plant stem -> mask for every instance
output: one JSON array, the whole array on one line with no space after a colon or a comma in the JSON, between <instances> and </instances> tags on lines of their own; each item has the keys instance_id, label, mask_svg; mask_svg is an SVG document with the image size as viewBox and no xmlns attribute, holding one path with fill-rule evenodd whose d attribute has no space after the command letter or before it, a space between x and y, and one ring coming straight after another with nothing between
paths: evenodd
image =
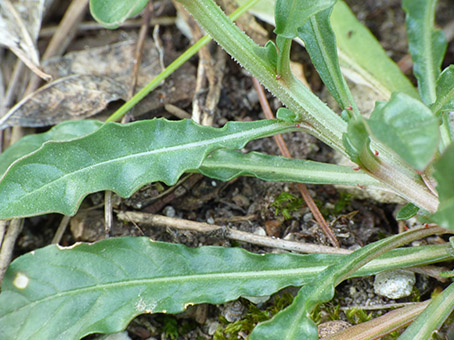
<instances>
[{"instance_id":1,"label":"plant stem","mask_svg":"<svg viewBox=\"0 0 454 340\"><path fill-rule=\"evenodd\" d=\"M345 149L342 140L342 136L347 130L347 124L315 95L293 76L277 80L275 70L270 63L263 59L255 52L258 46L228 18L212 0L177 0L183 4L205 30L237 61L250 72L269 90L277 97L291 110L303 118L307 131L328 145L346 155ZM380 152L380 162L371 163L371 167L367 169L370 175L383 181L395 192L421 208L434 213L438 206L438 198L430 192L416 172L381 144L372 141L372 145Z\"/></svg>"},{"instance_id":2,"label":"plant stem","mask_svg":"<svg viewBox=\"0 0 454 340\"><path fill-rule=\"evenodd\" d=\"M290 79L293 75L290 69L290 54L292 39L282 37L278 35L277 39L278 55L276 71L277 71L277 77L280 77L284 81Z\"/></svg>"},{"instance_id":3,"label":"plant stem","mask_svg":"<svg viewBox=\"0 0 454 340\"><path fill-rule=\"evenodd\" d=\"M269 90L276 96L292 111L304 118L304 123L312 127L311 133L330 146L345 154L342 142L342 135L346 130L347 124L323 102L300 82L292 76L280 80L276 80L277 75L275 69L255 52L259 46L253 41L230 20L212 0L177 0L183 4L205 30L236 60L249 71Z\"/></svg>"}]
</instances>

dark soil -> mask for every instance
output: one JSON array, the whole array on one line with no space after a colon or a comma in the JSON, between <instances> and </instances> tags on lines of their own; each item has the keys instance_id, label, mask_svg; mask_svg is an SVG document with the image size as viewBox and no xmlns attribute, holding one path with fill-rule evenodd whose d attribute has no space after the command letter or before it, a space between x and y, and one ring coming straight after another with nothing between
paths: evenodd
<instances>
[{"instance_id":1,"label":"dark soil","mask_svg":"<svg viewBox=\"0 0 454 340\"><path fill-rule=\"evenodd\" d=\"M112 200L114 211L133 210L148 212L226 226L244 231L315 244L330 245L326 237L321 231L305 204L290 209L288 219L276 210L275 202L282 193L288 193L298 200L299 192L292 183L268 183L257 179L244 177L225 183L198 176L183 196L173 197L164 204L152 198L168 189L162 184L152 184L141 189L129 199L122 199L114 196ZM354 249L400 231L394 215L397 208L396 204L386 204L367 199L359 199L349 193L331 186L309 186L309 190L337 237L343 248ZM133 320L127 329L130 339L211 339L218 328L218 339L226 324L252 313L252 308L247 300L241 299L236 302L218 306L204 305L192 307L180 315L142 315ZM400 61L408 52L404 26L405 16L400 7L400 1L393 0L369 1L349 0L349 4L360 20L364 22L376 36L395 61ZM227 120L255 120L264 118L250 77L233 61L229 59L226 64L220 99L215 112L214 126L222 126ZM219 235L204 235L193 232L160 228L155 228L127 223L115 219L109 237L129 235L145 235L155 240L185 244L190 247L206 245L238 246L257 253L271 252L276 250L231 241ZM60 243L66 246L78 241L96 241L106 237L103 211L104 194L98 193L89 196L84 201L79 212L72 220ZM340 285L335 300L320 308L320 314L323 321L329 320L337 307L341 307L337 317L346 321L345 307L384 304L394 301L374 295L372 278L349 280ZM61 219L60 215L47 215L28 219L16 245L14 256L48 245L53 237ZM301 132L283 136L294 157L333 163L334 152L310 135ZM162 26L159 33L166 51L174 50L179 53L189 46L189 42L174 25ZM295 46L292 58L303 65L308 79L321 94L322 87L303 48ZM247 151L259 151L277 155L279 151L272 138L251 142L247 147ZM103 46L108 39L99 32L79 33L71 47L76 49L90 39ZM441 1L437 19L442 26L448 24L454 17L452 1ZM169 3L162 1L153 1L158 12L155 16L172 16L176 13ZM288 293L294 295L298 290L289 288L257 306L262 309L268 308ZM135 119L162 116L170 117L162 106ZM175 104L191 113L191 96ZM452 42L448 49L447 64L454 61L454 48ZM279 101L267 94L274 112L280 105ZM190 62L193 66L190 70L194 78L198 59L194 57ZM247 329L237 334L238 338L247 337ZM50 20L59 20L59 14L54 14Z\"/></svg>"}]
</instances>

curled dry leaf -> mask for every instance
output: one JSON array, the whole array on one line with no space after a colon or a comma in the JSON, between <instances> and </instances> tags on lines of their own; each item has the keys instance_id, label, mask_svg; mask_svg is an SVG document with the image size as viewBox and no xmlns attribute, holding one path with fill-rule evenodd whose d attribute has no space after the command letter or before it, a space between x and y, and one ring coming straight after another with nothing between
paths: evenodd
<instances>
[{"instance_id":1,"label":"curled dry leaf","mask_svg":"<svg viewBox=\"0 0 454 340\"><path fill-rule=\"evenodd\" d=\"M134 65L136 44L136 40L128 40L100 47L96 47L68 53L61 57L56 57L43 62L43 67L46 72L52 75L53 78L58 78L68 76L72 74L82 74L107 75L113 79L117 79L123 77L130 77ZM141 67L155 66L151 76L156 76L160 71L158 51L156 49L152 40L147 38L143 52Z\"/></svg>"},{"instance_id":2,"label":"curled dry leaf","mask_svg":"<svg viewBox=\"0 0 454 340\"><path fill-rule=\"evenodd\" d=\"M36 46L36 41L41 24L42 17L44 10L45 0L2 0L0 3L0 44L10 48L12 52L16 54L25 64L41 77L48 78L48 75L42 72L39 68L39 55Z\"/></svg>"},{"instance_id":3,"label":"curled dry leaf","mask_svg":"<svg viewBox=\"0 0 454 340\"><path fill-rule=\"evenodd\" d=\"M135 58L136 41L128 41L69 53L62 57L52 58L44 63L44 69L56 80L26 97L9 111L0 122L0 128L17 125L33 127L51 125L70 119L77 120L92 116L105 108L109 102L120 99L127 100L129 90L131 74ZM134 114L138 115L168 104L191 98L195 79L193 65L184 65L169 78L161 89L152 93L134 108ZM158 51L150 38L145 45L138 81L138 88L142 88L162 71L159 62Z\"/></svg>"},{"instance_id":4,"label":"curled dry leaf","mask_svg":"<svg viewBox=\"0 0 454 340\"><path fill-rule=\"evenodd\" d=\"M17 125L35 127L55 124L65 120L77 120L85 118L94 114L104 109L109 102L124 97L127 92L127 87L123 84L105 76L85 75L74 75L61 78L43 87L26 97L12 108L8 114L11 115L8 120L0 125L2 129L10 126Z\"/></svg>"}]
</instances>

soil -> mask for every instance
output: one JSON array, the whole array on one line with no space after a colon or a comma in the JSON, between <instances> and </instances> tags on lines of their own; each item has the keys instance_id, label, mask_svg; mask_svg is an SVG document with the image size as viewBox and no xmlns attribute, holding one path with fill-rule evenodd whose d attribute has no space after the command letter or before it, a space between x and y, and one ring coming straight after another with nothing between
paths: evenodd
<instances>
[{"instance_id":1,"label":"soil","mask_svg":"<svg viewBox=\"0 0 454 340\"><path fill-rule=\"evenodd\" d=\"M289 193L294 200L298 200L300 195L295 185L287 183L268 183L257 179L244 177L224 183L208 178L192 176L182 195L176 195L177 189L163 195L169 189L162 184L152 184L141 189L127 200L112 195L113 211L132 210L155 213L234 228L243 231L314 244L330 245L305 204L289 209L287 219L282 214L283 207L278 211L275 203L282 193ZM382 203L369 199L358 199L350 193L331 186L308 186L309 190L343 248L354 249L398 232L400 227L394 217L398 205ZM215 331L220 335L227 322L240 319L251 311L250 302L241 298L237 301L217 306L203 305L192 307L180 315L143 315L133 319L127 329L130 339L212 339ZM408 52L404 26L405 16L400 7L400 1L393 0L369 1L349 0L349 4L360 20L368 26L396 62L402 59ZM265 118L260 107L250 76L228 57L225 67L219 100L214 115L213 126L221 126L228 120L255 120ZM154 228L116 220L115 215L109 237L132 235L140 236L145 235L155 240L185 244L190 247L206 245L239 246L255 253L273 252L277 250L249 244L234 242L219 235L209 235L167 228ZM78 241L94 242L106 237L103 206L104 194L98 193L85 198L78 214L71 219L69 226L59 243L66 246ZM350 306L363 306L382 305L396 302L374 294L372 278L348 280L339 286L334 300L320 308L321 321L329 321L338 305L338 318L352 322L344 311ZM61 219L60 215L47 215L27 219L14 249L14 256L48 245L54 236ZM283 136L294 157L333 163L335 156L333 151L310 135L302 133L294 133ZM161 26L159 33L165 50L180 53L191 44L175 25ZM307 79L319 95L323 93L323 87L303 48L295 45L292 60L303 65ZM278 155L279 151L272 137L252 142L246 147L246 151L257 151ZM452 23L454 11L451 0L440 1L437 19L442 26ZM72 48L85 45L81 40L89 38L99 45L104 45L108 39L100 32L88 32L77 35ZM168 1L153 1L154 17L175 16L175 11ZM268 300L258 304L261 309L266 309L286 293L295 294L298 289L288 288ZM159 107L133 120L160 116L171 117L164 107ZM189 90L187 97L174 104L191 114L192 108L192 94ZM424 287L423 294L430 294L435 282L419 276L419 284ZM195 79L198 58L194 57L188 70ZM448 49L447 64L454 61L454 46L452 41ZM274 112L282 105L268 93L268 98ZM59 20L60 13L56 13L48 20ZM245 338L248 332L239 332L238 338ZM215 56L216 47L214 43L209 47ZM111 112L119 103L113 103L108 108ZM261 23L269 32L270 28L267 24ZM170 196L166 204L161 199ZM378 315L384 311L376 311L373 315ZM153 199L160 194L160 200ZM407 302L409 298L397 302Z\"/></svg>"}]
</instances>

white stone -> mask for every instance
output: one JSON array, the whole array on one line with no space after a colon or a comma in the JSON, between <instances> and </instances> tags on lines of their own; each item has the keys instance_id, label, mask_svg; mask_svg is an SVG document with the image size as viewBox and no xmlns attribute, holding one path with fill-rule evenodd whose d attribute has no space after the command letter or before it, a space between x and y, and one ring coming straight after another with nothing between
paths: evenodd
<instances>
[{"instance_id":1,"label":"white stone","mask_svg":"<svg viewBox=\"0 0 454 340\"><path fill-rule=\"evenodd\" d=\"M416 281L414 273L409 271L401 270L393 270L391 271L381 272L375 276L374 285L374 290L376 294L392 299L397 299L409 296Z\"/></svg>"}]
</instances>

